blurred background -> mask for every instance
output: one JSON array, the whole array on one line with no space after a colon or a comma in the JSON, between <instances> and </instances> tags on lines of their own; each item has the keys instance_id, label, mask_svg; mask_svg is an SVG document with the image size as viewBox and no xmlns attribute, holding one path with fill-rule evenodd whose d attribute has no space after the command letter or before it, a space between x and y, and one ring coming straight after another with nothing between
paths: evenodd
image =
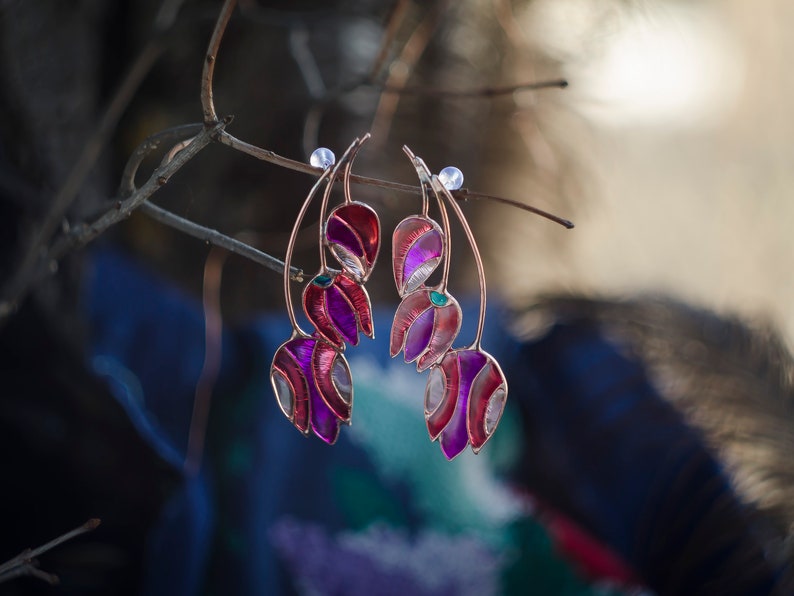
<instances>
[{"instance_id":1,"label":"blurred background","mask_svg":"<svg viewBox=\"0 0 794 596\"><path fill-rule=\"evenodd\" d=\"M9 487L0 501L1 561L98 515L103 529L42 559L42 566L61 574L65 593L637 593L770 593L794 558L794 377L790 351L794 335L791 208L794 79L788 66L794 10L785 0L515 0L339 2L240 0L218 54L214 91L218 115L235 115L227 130L245 141L304 162L318 145L341 153L356 135L373 133L353 168L359 174L415 185L417 176L400 148L406 143L436 172L452 164L464 171L467 189L533 205L576 222L573 231L505 205L471 200L463 205L485 257L489 296L488 334L511 382L512 402L489 453L446 462L426 438L415 399L425 382L399 359L387 364L383 352L397 298L389 266L390 232L402 218L419 210L419 197L356 184L352 196L378 210L384 245L367 289L378 315L377 342L350 352L360 420L333 450L298 436L272 403L267 369L276 347L289 336L279 275L234 255L228 256L139 212L61 261L0 324L0 421ZM201 0L36 2L0 1L0 143L0 284L5 292L45 215L87 146L99 148L55 238L111 207L127 158L150 134L201 119L199 88L203 58L221 3ZM291 226L313 178L254 159L216 143L207 147L152 197L154 203L283 259ZM206 344L219 349L203 468L197 475L182 470L197 387L207 375ZM460 230L454 230L451 292L463 300L476 294L476 271ZM317 267L318 205L313 205L298 236L293 264L311 273ZM93 136L107 108L134 69L140 74L100 144ZM563 78L568 87L494 94L492 89ZM52 589L29 578L0 585L19 595ZM387 544L402 567L372 560L373 545ZM136 179L142 185L163 155L153 154ZM210 321L223 322L224 332L205 338ZM453 561L477 561L463 571Z\"/></svg>"}]
</instances>

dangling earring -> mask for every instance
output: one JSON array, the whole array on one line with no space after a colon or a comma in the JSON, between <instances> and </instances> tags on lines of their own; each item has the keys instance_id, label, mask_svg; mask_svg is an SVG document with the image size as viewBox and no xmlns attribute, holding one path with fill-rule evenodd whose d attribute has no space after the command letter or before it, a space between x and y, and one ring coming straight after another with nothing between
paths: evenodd
<instances>
[{"instance_id":1,"label":"dangling earring","mask_svg":"<svg viewBox=\"0 0 794 596\"><path fill-rule=\"evenodd\" d=\"M284 289L288 315L293 329L291 337L276 350L271 369L271 383L282 411L298 430L308 436L311 430L326 443L332 444L337 440L342 423L350 424L353 401L352 379L349 366L343 354L346 342L357 346L359 332L374 338L370 301L363 284L369 276L376 260L380 242L380 224L374 211L365 204L351 200L349 184L352 162L364 142L369 138L369 134L354 141L335 166L332 152L319 148L311 157L326 169L308 194L298 215L289 240L285 262ZM303 291L303 306L307 317L316 330L310 335L301 330L295 318L289 283L289 268L298 231L309 205L323 183L326 184L320 211L320 269ZM326 222L325 217L331 190L341 168L343 169L344 203L333 210ZM326 263L325 249L330 250L341 264L342 271L329 268Z\"/></svg>"},{"instance_id":2,"label":"dangling earring","mask_svg":"<svg viewBox=\"0 0 794 596\"><path fill-rule=\"evenodd\" d=\"M429 172L421 159L404 147L405 151L413 161L419 176L422 194L422 213L405 218L395 229L392 239L392 264L395 283L402 300L395 314L389 346L392 358L402 351L406 362L417 361L417 371L422 372L441 359L451 346L461 327L462 313L457 300L447 292L450 260L450 237L449 220L444 203L436 197L444 229L429 217L429 205L428 190L432 190L432 182ZM444 266L440 282L432 288L424 284L441 262Z\"/></svg>"},{"instance_id":3,"label":"dangling earring","mask_svg":"<svg viewBox=\"0 0 794 596\"><path fill-rule=\"evenodd\" d=\"M436 290L437 296L430 294L430 299L440 296L439 302L448 303L446 288L449 265L449 224L444 203L452 209L464 230L474 256L478 274L480 293L480 305L478 325L474 341L465 348L449 349L460 327L460 321L445 351L437 357L435 351L428 365L430 369L425 394L425 417L431 441L439 440L442 451L449 460L459 455L470 443L474 453L478 453L494 432L502 416L507 396L507 382L498 362L481 348L486 306L485 276L481 257L471 229L450 191L462 187L462 174L455 168L442 170L446 184L438 176L432 175L422 160L405 147L405 152L412 160L422 185L423 201L426 201L428 186L437 199L444 223L445 249L443 256L445 267L440 286ZM407 347L409 341L416 337L418 342L429 333L429 343L433 344L433 338L443 336L445 344L448 334L434 321L431 327L416 326L420 318L413 316L414 309L405 307L406 302L415 293L406 295L397 311L392 330L392 356ZM395 231L393 258L397 261L408 261L403 255L419 255L416 260L431 263L433 251L416 250L417 240L411 235ZM395 280L406 265L394 262Z\"/></svg>"}]
</instances>

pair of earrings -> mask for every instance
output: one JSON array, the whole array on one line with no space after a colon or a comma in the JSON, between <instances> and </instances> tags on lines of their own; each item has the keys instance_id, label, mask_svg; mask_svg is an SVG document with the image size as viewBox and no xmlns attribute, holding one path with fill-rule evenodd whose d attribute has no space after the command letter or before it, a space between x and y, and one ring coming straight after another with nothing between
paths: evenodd
<instances>
[{"instance_id":1,"label":"pair of earrings","mask_svg":"<svg viewBox=\"0 0 794 596\"><path fill-rule=\"evenodd\" d=\"M397 225L392 238L392 267L396 288L402 300L396 312L391 330L390 349L392 358L402 352L406 362L416 362L418 372L430 370L424 397L425 418L431 440L438 441L445 456L451 460L470 444L476 454L493 433L501 417L507 396L507 382L496 360L481 348L486 302L484 267L471 229L450 191L462 186L462 175L456 168L446 168L439 176L433 175L422 160L404 147L419 177L422 197L422 213L407 217ZM280 408L297 429L307 436L312 432L330 445L336 441L342 424L350 424L353 400L351 371L344 356L345 344L358 345L359 333L374 338L370 300L363 285L371 273L380 248L380 223L371 207L351 199L349 183L352 163L363 143L369 138L368 134L352 143L337 164L328 149L318 149L312 156L312 164L325 169L305 199L290 236L285 261L284 288L287 310L293 330L291 337L277 349L271 368L271 380ZM451 348L463 324L461 306L447 290L450 266L450 207L466 233L477 267L480 292L479 321L474 341L465 348ZM312 200L325 183L320 212L320 269L303 291L303 309L315 330L309 335L298 327L293 308L288 273L298 229ZM330 194L341 169L345 201L326 215ZM439 283L431 287L425 283L440 265L444 265ZM326 263L326 249L338 260L342 270L330 269ZM431 195L435 199L442 225L430 218Z\"/></svg>"}]
</instances>

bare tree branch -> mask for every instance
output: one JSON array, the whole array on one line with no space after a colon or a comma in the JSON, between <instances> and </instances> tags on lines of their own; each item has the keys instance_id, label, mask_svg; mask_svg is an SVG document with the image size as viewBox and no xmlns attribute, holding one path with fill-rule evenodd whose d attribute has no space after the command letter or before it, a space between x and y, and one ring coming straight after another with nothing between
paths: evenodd
<instances>
[{"instance_id":1,"label":"bare tree branch","mask_svg":"<svg viewBox=\"0 0 794 596\"><path fill-rule=\"evenodd\" d=\"M145 200L138 210L165 225L171 227L212 245L220 247L239 255L276 272L284 274L284 262L245 243L225 235L213 229L202 226L155 205ZM290 278L295 281L304 282L304 273L300 268L290 267Z\"/></svg>"},{"instance_id":2,"label":"bare tree branch","mask_svg":"<svg viewBox=\"0 0 794 596\"><path fill-rule=\"evenodd\" d=\"M31 575L51 584L58 584L57 576L43 572L37 568L36 558L65 542L95 529L100 525L101 520L93 517L80 526L34 549L26 549L15 557L0 565L0 583L24 575Z\"/></svg>"},{"instance_id":3,"label":"bare tree branch","mask_svg":"<svg viewBox=\"0 0 794 596\"><path fill-rule=\"evenodd\" d=\"M211 37L207 51L203 69L201 85L201 101L205 125L210 126L218 120L213 97L213 80L215 64L220 43L236 3L236 0L225 0Z\"/></svg>"},{"instance_id":4,"label":"bare tree branch","mask_svg":"<svg viewBox=\"0 0 794 596\"><path fill-rule=\"evenodd\" d=\"M433 97L451 99L472 99L489 98L504 95L509 95L517 92L541 90L551 88L565 88L569 85L566 79L554 79L554 80L524 83L507 86L496 86L465 90L458 90L424 87L402 87L398 85L384 85L380 87L382 93L393 94Z\"/></svg>"}]
</instances>

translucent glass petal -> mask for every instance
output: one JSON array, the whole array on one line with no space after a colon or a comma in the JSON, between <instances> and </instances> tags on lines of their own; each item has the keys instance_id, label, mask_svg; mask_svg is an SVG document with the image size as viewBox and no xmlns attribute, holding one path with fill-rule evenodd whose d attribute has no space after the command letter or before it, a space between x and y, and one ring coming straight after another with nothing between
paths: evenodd
<instances>
[{"instance_id":1,"label":"translucent glass petal","mask_svg":"<svg viewBox=\"0 0 794 596\"><path fill-rule=\"evenodd\" d=\"M427 414L429 409L426 403L426 420L428 430L431 440L436 440L440 434L450 422L455 410L459 395L459 365L456 351L448 353L442 360L440 364L431 368L431 377L434 371L441 371L443 375L444 389L441 401L432 413Z\"/></svg>"},{"instance_id":2,"label":"translucent glass petal","mask_svg":"<svg viewBox=\"0 0 794 596\"><path fill-rule=\"evenodd\" d=\"M424 312L418 316L409 329L405 338L404 357L406 362L411 362L418 358L427 348L429 344L434 331L435 315L433 308L429 308Z\"/></svg>"},{"instance_id":3,"label":"translucent glass petal","mask_svg":"<svg viewBox=\"0 0 794 596\"><path fill-rule=\"evenodd\" d=\"M437 223L426 217L417 215L408 217L398 224L392 236L392 262L394 279L398 292L401 296L418 289L432 273L441 261L441 257L444 250L444 236Z\"/></svg>"},{"instance_id":4,"label":"translucent glass petal","mask_svg":"<svg viewBox=\"0 0 794 596\"><path fill-rule=\"evenodd\" d=\"M468 358L473 362L482 362L481 369L471 383L468 411L468 420L469 436L473 451L477 453L490 437L499 421L503 410L507 392L507 383L497 363L491 356L481 352L470 350L466 353L472 355Z\"/></svg>"},{"instance_id":5,"label":"translucent glass petal","mask_svg":"<svg viewBox=\"0 0 794 596\"><path fill-rule=\"evenodd\" d=\"M313 356L312 369L316 389L327 408L339 419L344 422L349 422L351 413L352 399L352 387L349 370L343 355L328 343L318 342ZM344 393L340 390L338 383L347 384L347 389Z\"/></svg>"},{"instance_id":6,"label":"translucent glass petal","mask_svg":"<svg viewBox=\"0 0 794 596\"><path fill-rule=\"evenodd\" d=\"M271 380L280 406L282 410L288 418L292 418L294 411L294 393L286 377L275 369L271 374Z\"/></svg>"},{"instance_id":7,"label":"translucent glass petal","mask_svg":"<svg viewBox=\"0 0 794 596\"><path fill-rule=\"evenodd\" d=\"M352 403L352 389L353 389L350 371L344 358L338 357L337 358L334 363L332 373L332 379L335 386L343 400L347 403Z\"/></svg>"},{"instance_id":8,"label":"translucent glass petal","mask_svg":"<svg viewBox=\"0 0 794 596\"><path fill-rule=\"evenodd\" d=\"M406 334L408 330L416 319L429 308L432 306L429 298L428 291L421 290L405 296L396 310L392 326L390 340L390 352L392 357L396 356L399 352L403 350Z\"/></svg>"},{"instance_id":9,"label":"translucent glass petal","mask_svg":"<svg viewBox=\"0 0 794 596\"><path fill-rule=\"evenodd\" d=\"M455 298L450 295L446 306L433 308L435 319L432 335L427 350L417 361L417 371L422 372L443 358L452 345L460 330L462 321L462 312Z\"/></svg>"},{"instance_id":10,"label":"translucent glass petal","mask_svg":"<svg viewBox=\"0 0 794 596\"><path fill-rule=\"evenodd\" d=\"M378 254L380 243L380 224L376 214L372 208L362 203L354 202L336 208L331 213L325 225L325 233L326 241L331 251L346 271L360 281L366 280L371 272Z\"/></svg>"},{"instance_id":11,"label":"translucent glass petal","mask_svg":"<svg viewBox=\"0 0 794 596\"><path fill-rule=\"evenodd\" d=\"M337 274L335 281L338 287L344 294L350 303L358 318L358 322L360 331L370 338L374 338L374 329L372 320L371 307L369 297L366 291L361 284L348 277L346 274Z\"/></svg>"},{"instance_id":12,"label":"translucent glass petal","mask_svg":"<svg viewBox=\"0 0 794 596\"><path fill-rule=\"evenodd\" d=\"M306 287L303 294L303 307L307 317L320 335L328 341L340 348L344 345L343 340L336 325L329 315L327 303L327 292L330 286L325 288L319 286L313 283L309 283Z\"/></svg>"}]
</instances>

